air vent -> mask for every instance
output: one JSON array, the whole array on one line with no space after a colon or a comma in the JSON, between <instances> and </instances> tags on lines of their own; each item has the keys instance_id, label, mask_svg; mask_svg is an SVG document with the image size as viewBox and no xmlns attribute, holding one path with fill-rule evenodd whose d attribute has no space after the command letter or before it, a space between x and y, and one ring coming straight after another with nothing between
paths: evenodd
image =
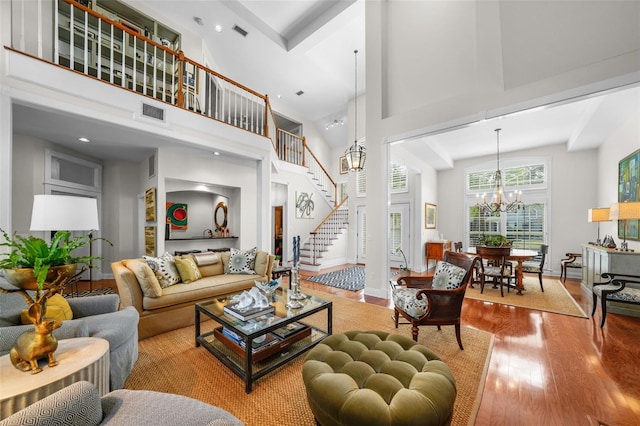
<instances>
[{"instance_id":1,"label":"air vent","mask_svg":"<svg viewBox=\"0 0 640 426\"><path fill-rule=\"evenodd\" d=\"M304 94L304 91L300 90L301 91L296 92L296 95L300 96Z\"/></svg>"},{"instance_id":2,"label":"air vent","mask_svg":"<svg viewBox=\"0 0 640 426\"><path fill-rule=\"evenodd\" d=\"M142 115L151 118L156 119L162 121L164 121L165 114L165 110L148 104L143 103Z\"/></svg>"},{"instance_id":3,"label":"air vent","mask_svg":"<svg viewBox=\"0 0 640 426\"><path fill-rule=\"evenodd\" d=\"M235 25L231 28L235 31L244 37L246 37L248 33L247 31L237 25L233 24Z\"/></svg>"}]
</instances>

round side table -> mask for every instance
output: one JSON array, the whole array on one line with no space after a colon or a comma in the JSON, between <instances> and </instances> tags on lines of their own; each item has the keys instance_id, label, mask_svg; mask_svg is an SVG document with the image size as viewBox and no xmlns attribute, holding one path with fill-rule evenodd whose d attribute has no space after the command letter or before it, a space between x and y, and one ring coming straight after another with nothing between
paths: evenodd
<instances>
[{"instance_id":1,"label":"round side table","mask_svg":"<svg viewBox=\"0 0 640 426\"><path fill-rule=\"evenodd\" d=\"M99 338L84 337L60 340L54 356L59 364L54 367L49 367L47 358L40 359L39 363L43 371L34 375L29 372L20 371L12 365L8 354L0 357L0 376L2 383L0 387L0 419L3 419L45 397L79 380L86 380L96 385L101 396L109 392L109 345L106 340Z\"/></svg>"}]
</instances>

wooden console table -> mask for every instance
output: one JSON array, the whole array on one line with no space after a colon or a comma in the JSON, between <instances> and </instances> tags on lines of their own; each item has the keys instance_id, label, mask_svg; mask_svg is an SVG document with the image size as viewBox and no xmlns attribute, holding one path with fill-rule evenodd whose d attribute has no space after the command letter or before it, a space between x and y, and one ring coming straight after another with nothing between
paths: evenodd
<instances>
[{"instance_id":1,"label":"wooden console table","mask_svg":"<svg viewBox=\"0 0 640 426\"><path fill-rule=\"evenodd\" d=\"M425 246L426 260L426 268L429 269L429 259L438 260L443 260L444 252L452 250L452 241L427 241Z\"/></svg>"},{"instance_id":2,"label":"wooden console table","mask_svg":"<svg viewBox=\"0 0 640 426\"><path fill-rule=\"evenodd\" d=\"M0 357L0 375L2 382L0 389L0 419L3 419L53 393L80 380L85 380L95 384L101 396L109 392L109 342L100 338L83 337L59 340L55 356L59 364L53 367L49 367L47 358L42 359L39 363L43 369L42 372L32 375L30 371L26 372L19 370L12 365L8 354Z\"/></svg>"}]
</instances>

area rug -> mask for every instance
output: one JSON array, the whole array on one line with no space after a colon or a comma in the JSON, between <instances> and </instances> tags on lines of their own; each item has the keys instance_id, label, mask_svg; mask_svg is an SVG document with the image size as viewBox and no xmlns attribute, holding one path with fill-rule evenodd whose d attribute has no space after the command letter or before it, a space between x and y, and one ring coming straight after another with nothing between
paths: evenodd
<instances>
[{"instance_id":1,"label":"area rug","mask_svg":"<svg viewBox=\"0 0 640 426\"><path fill-rule=\"evenodd\" d=\"M541 291L538 279L537 277L525 276L523 281L525 288L523 295L518 295L513 289L509 292L504 287L504 297L500 297L500 289L493 289L491 284L486 284L483 294L480 293L480 288L479 284L474 285L474 288L468 288L464 296L473 299L538 310L572 316L588 318L584 311L573 298L560 281L556 279L543 279L544 292Z\"/></svg>"},{"instance_id":2,"label":"area rug","mask_svg":"<svg viewBox=\"0 0 640 426\"><path fill-rule=\"evenodd\" d=\"M79 297L110 294L116 294L112 287L103 287L99 288L77 292L68 293L64 293L63 296L68 298Z\"/></svg>"},{"instance_id":3,"label":"area rug","mask_svg":"<svg viewBox=\"0 0 640 426\"><path fill-rule=\"evenodd\" d=\"M128 389L143 389L180 394L200 400L222 408L232 413L249 426L295 426L314 426L315 422L307 402L301 372L304 359L303 355L255 382L251 394L244 393L244 382L205 349L194 345L194 327L187 327L139 341L139 359L124 386ZM458 348L453 327L444 327L440 332L434 327L420 327L419 342L432 349L451 369L456 379L458 393L454 409L453 425L464 425L473 424L480 401L493 343L493 334L462 326L462 340L465 347L464 352ZM394 328L390 309L305 289L304 293L313 293L333 301L333 333L357 329L367 330L376 329L411 336L410 326L401 324L399 329ZM323 311L308 318L306 322L326 326L326 312ZM203 332L211 330L217 324L211 320L202 324Z\"/></svg>"},{"instance_id":4,"label":"area rug","mask_svg":"<svg viewBox=\"0 0 640 426\"><path fill-rule=\"evenodd\" d=\"M365 268L356 266L313 276L305 277L302 279L309 281L329 286L352 291L356 291L364 289L365 285ZM398 273L395 271L390 271L390 277Z\"/></svg>"}]
</instances>

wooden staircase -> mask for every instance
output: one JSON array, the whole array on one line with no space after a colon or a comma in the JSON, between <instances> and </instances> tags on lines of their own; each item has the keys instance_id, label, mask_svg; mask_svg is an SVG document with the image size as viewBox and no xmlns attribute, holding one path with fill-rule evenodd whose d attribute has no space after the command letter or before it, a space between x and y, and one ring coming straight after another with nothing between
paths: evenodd
<instances>
[{"instance_id":1,"label":"wooden staircase","mask_svg":"<svg viewBox=\"0 0 640 426\"><path fill-rule=\"evenodd\" d=\"M334 208L324 220L310 234L309 238L300 249L300 263L302 269L313 270L320 269L330 250L339 237L348 227L348 212L347 199L344 199L338 206Z\"/></svg>"}]
</instances>

